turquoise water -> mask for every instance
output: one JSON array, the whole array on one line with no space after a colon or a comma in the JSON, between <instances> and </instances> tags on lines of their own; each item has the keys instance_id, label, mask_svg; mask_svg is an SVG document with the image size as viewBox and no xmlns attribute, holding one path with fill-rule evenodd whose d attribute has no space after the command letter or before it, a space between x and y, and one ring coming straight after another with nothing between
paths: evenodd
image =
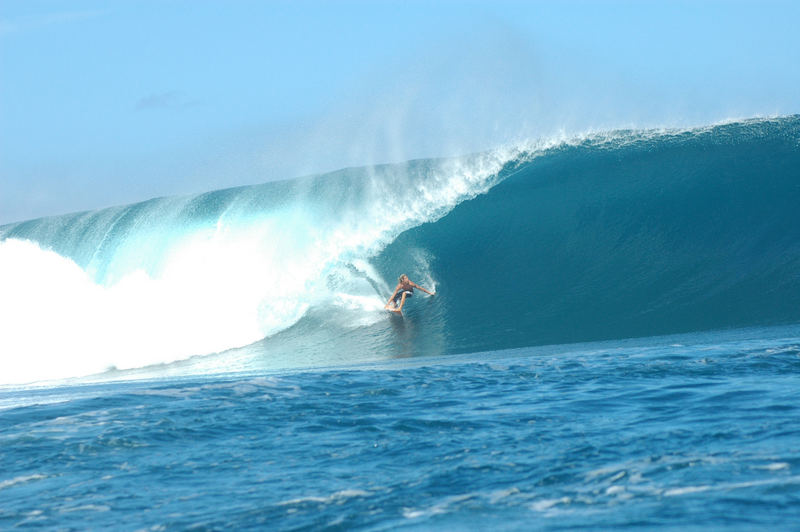
<instances>
[{"instance_id":1,"label":"turquoise water","mask_svg":"<svg viewBox=\"0 0 800 532\"><path fill-rule=\"evenodd\" d=\"M0 234L0 528L185 528L521 530L578 528L701 529L793 528L800 519L800 425L797 421L800 356L800 117L744 121L684 130L615 131L531 143L453 159L420 160L147 202L5 225ZM382 308L402 272L437 295L414 294L400 320Z\"/></svg>"}]
</instances>

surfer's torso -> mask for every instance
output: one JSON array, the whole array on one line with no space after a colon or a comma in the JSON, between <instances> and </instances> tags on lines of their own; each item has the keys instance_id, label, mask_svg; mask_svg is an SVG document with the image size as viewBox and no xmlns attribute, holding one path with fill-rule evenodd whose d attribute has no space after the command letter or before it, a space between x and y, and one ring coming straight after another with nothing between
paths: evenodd
<instances>
[{"instance_id":1,"label":"surfer's torso","mask_svg":"<svg viewBox=\"0 0 800 532\"><path fill-rule=\"evenodd\" d=\"M407 291L413 293L414 289L414 285L411 283L399 283L400 285L400 289L403 291Z\"/></svg>"},{"instance_id":2,"label":"surfer's torso","mask_svg":"<svg viewBox=\"0 0 800 532\"><path fill-rule=\"evenodd\" d=\"M414 285L407 283L399 283L394 296L393 301L397 301L405 292L406 297L410 297L413 293L414 289Z\"/></svg>"}]
</instances>

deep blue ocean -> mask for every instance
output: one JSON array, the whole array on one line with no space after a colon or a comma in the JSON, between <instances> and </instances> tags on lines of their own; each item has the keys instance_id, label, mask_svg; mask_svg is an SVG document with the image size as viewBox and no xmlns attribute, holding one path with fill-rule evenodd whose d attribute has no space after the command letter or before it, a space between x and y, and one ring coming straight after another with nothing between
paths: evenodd
<instances>
[{"instance_id":1,"label":"deep blue ocean","mask_svg":"<svg viewBox=\"0 0 800 532\"><path fill-rule=\"evenodd\" d=\"M739 121L690 129L613 131L535 142L466 156L364 168L15 223L0 227L0 529L526 530L545 529L800 530L800 116ZM436 294L414 293L400 318L382 310L401 272Z\"/></svg>"}]
</instances>

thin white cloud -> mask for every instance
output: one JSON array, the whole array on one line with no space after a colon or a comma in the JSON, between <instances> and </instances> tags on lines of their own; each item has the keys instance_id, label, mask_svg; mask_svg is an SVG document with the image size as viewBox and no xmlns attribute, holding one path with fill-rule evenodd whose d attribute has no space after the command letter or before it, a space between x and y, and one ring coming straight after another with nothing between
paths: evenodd
<instances>
[{"instance_id":1,"label":"thin white cloud","mask_svg":"<svg viewBox=\"0 0 800 532\"><path fill-rule=\"evenodd\" d=\"M135 110L179 109L181 109L196 105L196 102L189 101L184 93L179 91L167 91L165 92L155 93L144 96L137 101L135 106Z\"/></svg>"}]
</instances>

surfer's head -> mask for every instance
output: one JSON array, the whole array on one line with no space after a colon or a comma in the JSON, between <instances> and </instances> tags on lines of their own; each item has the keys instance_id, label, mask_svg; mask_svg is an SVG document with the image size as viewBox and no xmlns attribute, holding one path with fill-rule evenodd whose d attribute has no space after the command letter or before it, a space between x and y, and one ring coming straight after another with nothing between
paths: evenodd
<instances>
[{"instance_id":1,"label":"surfer's head","mask_svg":"<svg viewBox=\"0 0 800 532\"><path fill-rule=\"evenodd\" d=\"M409 279L407 275L406 274L402 274L399 278L399 282L402 283L407 282Z\"/></svg>"}]
</instances>

